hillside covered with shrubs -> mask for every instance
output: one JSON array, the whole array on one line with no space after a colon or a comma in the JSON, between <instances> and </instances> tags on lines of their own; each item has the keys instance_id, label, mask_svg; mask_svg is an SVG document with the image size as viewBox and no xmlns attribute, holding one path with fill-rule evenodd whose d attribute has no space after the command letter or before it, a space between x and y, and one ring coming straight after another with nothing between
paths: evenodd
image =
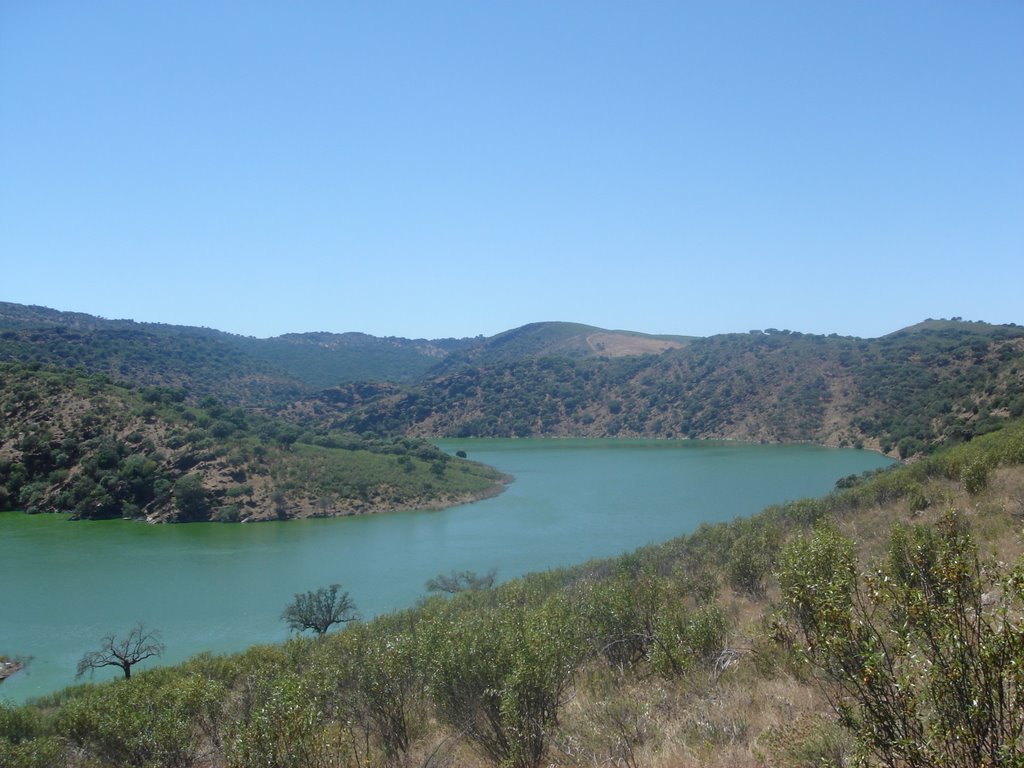
<instances>
[{"instance_id":1,"label":"hillside covered with shrubs","mask_svg":"<svg viewBox=\"0 0 1024 768\"><path fill-rule=\"evenodd\" d=\"M103 375L119 384L179 391L195 406L208 396L225 405L276 413L304 429L337 429L361 434L432 437L525 437L529 436L719 438L771 442L805 441L838 446L862 446L905 458L984 433L1024 414L1024 327L953 320L929 320L878 338L868 339L770 329L705 337L657 336L561 322L534 323L484 338L417 340L373 337L365 334L304 333L266 339L243 337L208 329L131 322L0 302L0 360Z\"/></svg>"},{"instance_id":2,"label":"hillside covered with shrubs","mask_svg":"<svg viewBox=\"0 0 1024 768\"><path fill-rule=\"evenodd\" d=\"M447 364L442 372L418 385L366 393L349 385L321 394L320 415L347 429L430 436L546 436L718 438L773 442L807 441L838 446L863 446L907 458L941 443L957 443L1024 414L1024 328L955 321L934 321L877 339L812 335L773 330L706 337L654 354L610 358L534 355L479 364Z\"/></svg>"},{"instance_id":3,"label":"hillside covered with shrubs","mask_svg":"<svg viewBox=\"0 0 1024 768\"><path fill-rule=\"evenodd\" d=\"M180 390L114 384L109 378L63 369L47 369L36 364L0 363L0 509L22 509L32 512L68 512L79 518L134 517L151 521L238 521L378 512L406 508L445 506L494 493L502 487L498 472L449 455L425 441L412 438L377 438L327 430L310 430L236 406L228 408L210 395L192 404Z\"/></svg>"}]
</instances>

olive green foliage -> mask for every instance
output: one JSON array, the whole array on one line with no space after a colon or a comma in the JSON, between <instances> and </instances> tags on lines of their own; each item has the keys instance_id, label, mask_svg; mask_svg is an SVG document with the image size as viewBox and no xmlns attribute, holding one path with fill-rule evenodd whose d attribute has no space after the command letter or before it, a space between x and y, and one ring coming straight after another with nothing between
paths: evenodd
<instances>
[{"instance_id":1,"label":"olive green foliage","mask_svg":"<svg viewBox=\"0 0 1024 768\"><path fill-rule=\"evenodd\" d=\"M294 669L270 669L262 668L247 676L240 685L240 695L234 703L226 727L224 752L229 766L243 768L262 766L277 768L323 768L344 764L339 759L347 754L346 734L332 717L329 703L313 675L305 675Z\"/></svg>"},{"instance_id":2,"label":"olive green foliage","mask_svg":"<svg viewBox=\"0 0 1024 768\"><path fill-rule=\"evenodd\" d=\"M666 676L682 676L699 669L713 669L726 647L729 629L729 622L717 604L704 605L692 610L683 610L678 602L660 613L655 629L652 646L649 655L652 666Z\"/></svg>"},{"instance_id":3,"label":"olive green foliage","mask_svg":"<svg viewBox=\"0 0 1024 768\"><path fill-rule=\"evenodd\" d=\"M770 330L690 340L685 346L658 354L612 358L572 356L555 345L527 345L528 353L514 354L515 346L502 345L501 354L454 354L423 383L361 399L348 393L335 403L343 424L355 431L402 433L414 430L461 437L480 436L608 435L671 437L741 436L782 441L836 439L853 447L869 439L904 458L932 451L940 443L957 443L993 430L1024 413L1024 328L964 322L934 323L871 340ZM832 424L837 415L843 423L837 435Z\"/></svg>"},{"instance_id":4,"label":"olive green foliage","mask_svg":"<svg viewBox=\"0 0 1024 768\"><path fill-rule=\"evenodd\" d=\"M380 495L396 507L413 504L424 499L461 499L483 492L495 484L499 474L488 468L452 457L432 445L414 440L388 441L394 444L389 448L380 448L361 439L348 443L361 447L339 448L297 443L289 453L281 455L270 463L270 471L277 487L287 491L303 489L325 499L352 499L368 503ZM339 454L343 451L344 461L339 461Z\"/></svg>"},{"instance_id":5,"label":"olive green foliage","mask_svg":"<svg viewBox=\"0 0 1024 768\"><path fill-rule=\"evenodd\" d=\"M178 511L178 520L187 521L201 520L208 516L209 512L205 489L203 485L202 478L193 474L180 477L173 486L174 501Z\"/></svg>"},{"instance_id":6,"label":"olive green foliage","mask_svg":"<svg viewBox=\"0 0 1024 768\"><path fill-rule=\"evenodd\" d=\"M107 320L82 314L64 313L0 302L0 361L15 361L106 376L113 380L140 386L180 388L184 385L199 397L210 395L232 404L253 403L265 405L300 396L309 388L298 378L272 362L249 354L245 339L209 329Z\"/></svg>"},{"instance_id":7,"label":"olive green foliage","mask_svg":"<svg viewBox=\"0 0 1024 768\"><path fill-rule=\"evenodd\" d=\"M472 741L482 753L501 765L529 768L542 764L548 739L577 666L583 659L582 646L564 600L554 596L531 608L510 602L469 612L439 609L424 631L429 666L427 686L440 718Z\"/></svg>"},{"instance_id":8,"label":"olive green foliage","mask_svg":"<svg viewBox=\"0 0 1024 768\"><path fill-rule=\"evenodd\" d=\"M299 632L309 629L318 635L322 635L335 625L351 622L357 618L355 605L348 592L341 592L339 583L295 595L292 601L285 608L281 617L292 631Z\"/></svg>"},{"instance_id":9,"label":"olive green foliage","mask_svg":"<svg viewBox=\"0 0 1024 768\"><path fill-rule=\"evenodd\" d=\"M725 566L726 578L735 591L757 597L763 596L766 588L766 580L770 575L775 561L775 557L781 545L781 532L779 527L769 524L763 518L748 521L740 520L734 526L736 536L732 543Z\"/></svg>"},{"instance_id":10,"label":"olive green foliage","mask_svg":"<svg viewBox=\"0 0 1024 768\"><path fill-rule=\"evenodd\" d=\"M418 624L413 615L406 613L382 618L371 627L364 625L354 627L341 638L341 658L345 660L347 673L338 679L338 684L345 687L349 721L359 723L364 733L371 735L379 744L387 764L398 764L407 755L414 739L423 730L427 716L424 674Z\"/></svg>"},{"instance_id":11,"label":"olive green foliage","mask_svg":"<svg viewBox=\"0 0 1024 768\"><path fill-rule=\"evenodd\" d=\"M627 557L618 563L615 572L605 578L588 580L580 584L578 602L586 636L594 652L600 655L612 666L621 669L636 664L646 657L655 638L655 631L661 614L667 601L681 598L667 581L643 566L634 558Z\"/></svg>"},{"instance_id":12,"label":"olive green foliage","mask_svg":"<svg viewBox=\"0 0 1024 768\"><path fill-rule=\"evenodd\" d=\"M933 321L876 339L813 335L775 329L694 339L659 337L679 347L660 353L605 358L586 340L599 329L569 323L536 323L486 339L438 340L377 339L361 334L308 333L264 340L239 337L209 329L118 321L0 302L0 360L96 373L127 386L188 390L192 403L208 395L231 406L279 407L308 397L301 418L304 424L325 426L339 420L345 428L359 433L482 436L566 435L735 436L734 430L756 439L801 440L830 438L827 413L842 417L840 440L852 446L868 438L905 458L988 432L1024 414L1024 328L959 321Z\"/></svg>"},{"instance_id":13,"label":"olive green foliage","mask_svg":"<svg viewBox=\"0 0 1024 768\"><path fill-rule=\"evenodd\" d=\"M329 429L303 430L289 423L227 405L208 396L193 404L180 389L119 387L106 378L69 371L48 370L31 364L0 363L0 408L3 414L0 450L0 509L25 509L31 511L68 511L81 518L154 517L184 522L202 520L236 521L250 516L271 517L271 503L277 516L290 516L289 508L298 503L313 507L313 514L388 508L467 498L486 492L498 482L500 474L479 464L452 457L421 439L362 437ZM256 486L269 483L274 490L255 497Z\"/></svg>"},{"instance_id":14,"label":"olive green foliage","mask_svg":"<svg viewBox=\"0 0 1024 768\"><path fill-rule=\"evenodd\" d=\"M653 670L666 677L682 677L697 669L710 669L727 644L728 622L717 603L708 601L693 584L685 570L674 567L670 574L658 573L658 559L646 553L619 557L610 573L590 576L576 582L571 590L581 625L581 630L591 652L619 674L645 669Z\"/></svg>"},{"instance_id":15,"label":"olive green foliage","mask_svg":"<svg viewBox=\"0 0 1024 768\"><path fill-rule=\"evenodd\" d=\"M379 338L359 333L303 333L263 339L233 335L211 329L107 319L80 314L0 302L0 360L14 360L81 369L148 386L180 386L187 381L188 388L201 396L210 395L232 403L246 402L264 405L290 401L303 394L350 381L407 381L429 370L445 354L473 345L471 339L412 340L392 337Z\"/></svg>"},{"instance_id":16,"label":"olive green foliage","mask_svg":"<svg viewBox=\"0 0 1024 768\"><path fill-rule=\"evenodd\" d=\"M359 333L303 333L268 339L248 339L238 345L239 349L256 360L272 365L301 380L304 384L317 388L326 388L349 382L379 381L404 382L415 380L437 364L438 356L467 346L472 340L449 339L429 341L398 338L379 338Z\"/></svg>"},{"instance_id":17,"label":"olive green foliage","mask_svg":"<svg viewBox=\"0 0 1024 768\"><path fill-rule=\"evenodd\" d=\"M223 691L218 683L196 675L177 676L171 670L146 673L130 680L85 688L63 704L56 718L54 729L78 749L102 765L149 767L153 766L186 767L194 764L203 740L216 737Z\"/></svg>"},{"instance_id":18,"label":"olive green foliage","mask_svg":"<svg viewBox=\"0 0 1024 768\"><path fill-rule=\"evenodd\" d=\"M868 752L884 765L917 766L952 765L997 766L1024 764L1024 563L1012 571L981 564L974 541L962 518L952 511L936 526L897 527L891 535L888 557L861 576L852 543L827 526L789 545L780 564L780 581L786 606L805 643L807 660L819 671L842 724L849 728Z\"/></svg>"},{"instance_id":19,"label":"olive green foliage","mask_svg":"<svg viewBox=\"0 0 1024 768\"><path fill-rule=\"evenodd\" d=\"M14 707L0 700L0 764L9 768L49 768L60 763L66 747L62 739L48 734L44 718L37 710L26 707Z\"/></svg>"},{"instance_id":20,"label":"olive green foliage","mask_svg":"<svg viewBox=\"0 0 1024 768\"><path fill-rule=\"evenodd\" d=\"M904 500L912 512L929 508L933 501L927 497L925 486L933 480L948 480L956 482L973 496L984 491L994 471L1000 467L1024 464L1024 420L1018 419L1002 428L964 443L955 445L908 465L891 467L841 479L832 493L818 499L802 499L782 505L770 506L762 514L726 527L707 526L700 528L694 537L699 543L714 536L721 540L712 548L719 552L727 548L731 552L734 541L746 531L761 539L768 562L773 563L781 541L779 537L789 531L811 525L830 515L842 516L857 510Z\"/></svg>"}]
</instances>

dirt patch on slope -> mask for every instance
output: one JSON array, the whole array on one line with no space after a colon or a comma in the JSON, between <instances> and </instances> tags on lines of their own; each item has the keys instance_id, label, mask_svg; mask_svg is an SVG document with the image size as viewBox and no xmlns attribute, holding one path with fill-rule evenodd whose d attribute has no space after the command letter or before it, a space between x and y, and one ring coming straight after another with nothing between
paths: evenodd
<instances>
[{"instance_id":1,"label":"dirt patch on slope","mask_svg":"<svg viewBox=\"0 0 1024 768\"><path fill-rule=\"evenodd\" d=\"M657 354L669 349L677 349L686 346L685 342L626 334L619 334L607 332L598 332L588 336L586 341L595 354L611 357Z\"/></svg>"}]
</instances>

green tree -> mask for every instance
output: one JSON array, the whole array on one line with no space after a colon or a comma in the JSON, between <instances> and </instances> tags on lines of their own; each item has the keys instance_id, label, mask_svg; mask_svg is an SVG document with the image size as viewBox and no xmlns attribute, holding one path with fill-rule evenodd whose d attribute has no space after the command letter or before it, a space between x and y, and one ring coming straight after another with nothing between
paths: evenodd
<instances>
[{"instance_id":1,"label":"green tree","mask_svg":"<svg viewBox=\"0 0 1024 768\"><path fill-rule=\"evenodd\" d=\"M332 625L350 622L357 618L355 606L348 592L339 592L342 585L332 584L327 587L295 595L293 601L286 606L281 617L293 631L300 632L310 628L319 636L327 632Z\"/></svg>"},{"instance_id":2,"label":"green tree","mask_svg":"<svg viewBox=\"0 0 1024 768\"><path fill-rule=\"evenodd\" d=\"M175 504L179 512L179 519L183 521L190 521L201 520L208 516L209 509L205 489L200 476L196 474L181 477L174 485L174 492Z\"/></svg>"}]
</instances>

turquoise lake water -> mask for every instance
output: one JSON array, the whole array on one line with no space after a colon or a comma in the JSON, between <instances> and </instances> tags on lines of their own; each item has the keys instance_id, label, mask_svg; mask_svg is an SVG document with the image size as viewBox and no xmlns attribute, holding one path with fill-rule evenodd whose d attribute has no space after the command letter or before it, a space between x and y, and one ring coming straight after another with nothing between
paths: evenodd
<instances>
[{"instance_id":1,"label":"turquoise lake water","mask_svg":"<svg viewBox=\"0 0 1024 768\"><path fill-rule=\"evenodd\" d=\"M803 446L769 446L700 441L479 439L438 441L446 451L466 450L470 458L496 467L516 478L500 496L440 511L401 512L376 516L234 525L230 524L148 525L130 521L74 522L53 516L0 513L0 654L33 657L27 668L0 685L0 697L18 702L73 683L76 661L108 632L125 633L137 620L160 630L167 649L161 663L180 661L200 651L229 652L287 637L279 613L294 594L338 581L349 591L364 618L411 605L424 594L424 583L432 576L455 569L497 570L499 579L617 554L692 531L700 524L756 513L768 504L827 493L841 476L887 465L889 460L871 452Z\"/></svg>"}]
</instances>

